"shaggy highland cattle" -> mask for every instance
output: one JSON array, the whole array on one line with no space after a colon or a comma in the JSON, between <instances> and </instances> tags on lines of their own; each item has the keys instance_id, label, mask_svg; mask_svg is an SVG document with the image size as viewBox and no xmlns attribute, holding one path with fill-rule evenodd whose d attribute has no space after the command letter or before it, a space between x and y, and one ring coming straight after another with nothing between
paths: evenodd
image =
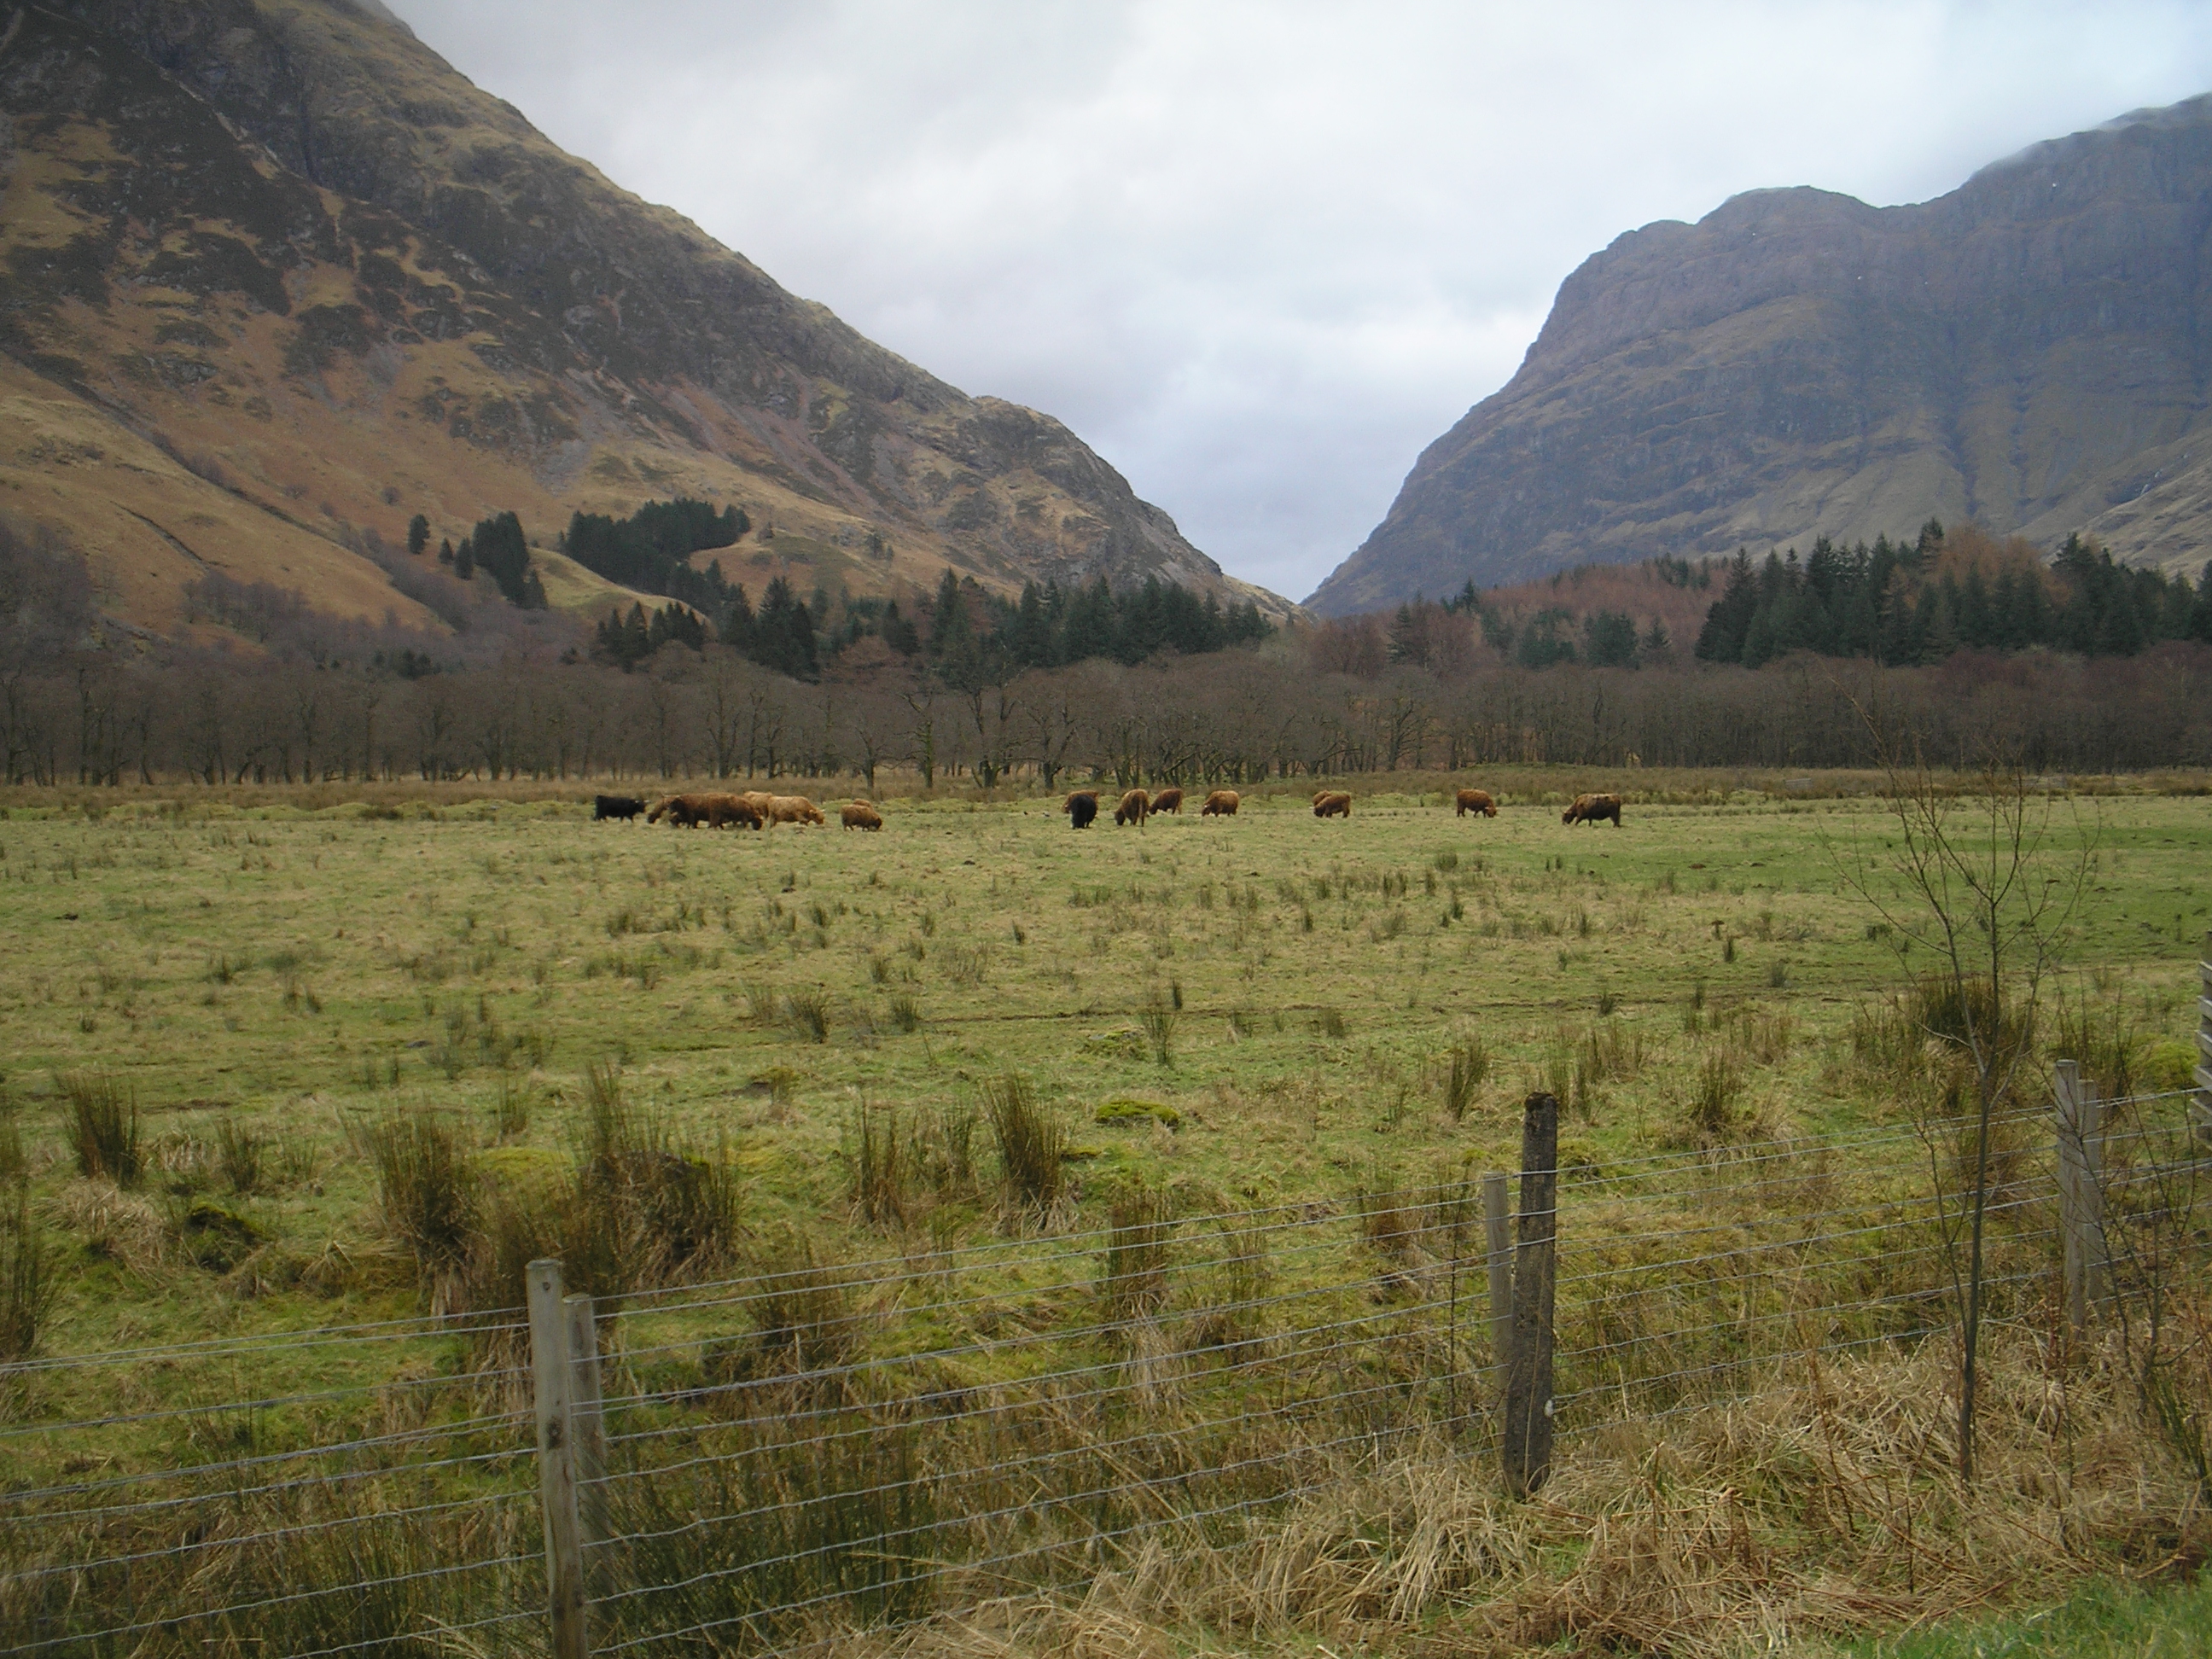
<instances>
[{"instance_id":1,"label":"shaggy highland cattle","mask_svg":"<svg viewBox=\"0 0 2212 1659\"><path fill-rule=\"evenodd\" d=\"M1145 790L1139 788L1127 791L1121 798L1115 810L1115 820L1118 827L1133 822L1141 828L1152 810L1151 798Z\"/></svg>"},{"instance_id":2,"label":"shaggy highland cattle","mask_svg":"<svg viewBox=\"0 0 2212 1659\"><path fill-rule=\"evenodd\" d=\"M1179 816L1185 793L1181 787L1170 787L1158 792L1152 796L1150 809L1152 813L1171 812Z\"/></svg>"},{"instance_id":3,"label":"shaggy highland cattle","mask_svg":"<svg viewBox=\"0 0 2212 1659\"><path fill-rule=\"evenodd\" d=\"M843 829L877 831L882 830L884 819L878 811L870 803L856 799L841 809L841 822Z\"/></svg>"},{"instance_id":4,"label":"shaggy highland cattle","mask_svg":"<svg viewBox=\"0 0 2212 1659\"><path fill-rule=\"evenodd\" d=\"M1621 824L1622 799L1618 794L1584 794L1577 797L1562 815L1562 824L1591 823L1609 819L1617 830Z\"/></svg>"},{"instance_id":5,"label":"shaggy highland cattle","mask_svg":"<svg viewBox=\"0 0 2212 1659\"><path fill-rule=\"evenodd\" d=\"M1353 797L1347 792L1322 792L1315 797L1313 807L1315 816L1319 819L1334 817L1350 817Z\"/></svg>"},{"instance_id":6,"label":"shaggy highland cattle","mask_svg":"<svg viewBox=\"0 0 2212 1659\"><path fill-rule=\"evenodd\" d=\"M709 820L714 797L704 793L681 793L666 796L653 805L645 816L649 823L659 823L665 817L672 824L692 829Z\"/></svg>"},{"instance_id":7,"label":"shaggy highland cattle","mask_svg":"<svg viewBox=\"0 0 2212 1659\"><path fill-rule=\"evenodd\" d=\"M1233 816L1237 814L1240 802L1240 797L1237 791L1224 789L1211 792L1200 809L1200 816Z\"/></svg>"},{"instance_id":8,"label":"shaggy highland cattle","mask_svg":"<svg viewBox=\"0 0 2212 1659\"><path fill-rule=\"evenodd\" d=\"M763 815L745 795L722 793L709 797L709 815L707 820L708 827L717 829L731 825L739 825L757 830L763 828Z\"/></svg>"},{"instance_id":9,"label":"shaggy highland cattle","mask_svg":"<svg viewBox=\"0 0 2212 1659\"><path fill-rule=\"evenodd\" d=\"M1097 793L1091 791L1071 792L1063 803L1062 810L1069 816L1072 828L1079 830L1090 826L1098 816L1099 804Z\"/></svg>"},{"instance_id":10,"label":"shaggy highland cattle","mask_svg":"<svg viewBox=\"0 0 2212 1659\"><path fill-rule=\"evenodd\" d=\"M769 796L764 817L771 823L826 824L823 815L810 799L803 797Z\"/></svg>"},{"instance_id":11,"label":"shaggy highland cattle","mask_svg":"<svg viewBox=\"0 0 2212 1659\"><path fill-rule=\"evenodd\" d=\"M1465 816L1473 813L1493 818L1497 816L1497 806L1493 798L1487 792L1473 789L1462 789L1457 792L1455 800L1455 816Z\"/></svg>"},{"instance_id":12,"label":"shaggy highland cattle","mask_svg":"<svg viewBox=\"0 0 2212 1659\"><path fill-rule=\"evenodd\" d=\"M633 820L647 810L647 802L643 798L600 794L594 797L593 821L617 819L626 821Z\"/></svg>"}]
</instances>

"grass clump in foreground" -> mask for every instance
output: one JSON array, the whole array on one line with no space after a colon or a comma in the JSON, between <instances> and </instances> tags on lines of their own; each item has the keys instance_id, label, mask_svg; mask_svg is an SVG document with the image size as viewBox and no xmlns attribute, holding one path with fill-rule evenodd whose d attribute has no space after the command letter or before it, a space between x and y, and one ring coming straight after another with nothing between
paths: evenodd
<instances>
[{"instance_id":1,"label":"grass clump in foreground","mask_svg":"<svg viewBox=\"0 0 2212 1659\"><path fill-rule=\"evenodd\" d=\"M2185 1471L2142 1460L2126 1375L2094 1362L2060 1392L2078 1462L2054 1466L2048 1417L2057 1382L2038 1343L2022 1336L1992 1355L1983 1479L1962 1489L1945 1465L1949 1414L1942 1346L1802 1367L1747 1396L1648 1425L1630 1421L1563 1440L1553 1477L1534 1504L1504 1497L1488 1451L1435 1444L1379 1463L1341 1463L1326 1490L1224 1540L1180 1548L1171 1532L1115 1559L1076 1596L998 1599L905 1638L901 1651L920 1655L1176 1651L1225 1631L1249 1651L1309 1651L1310 1643L1403 1655L1611 1653L1730 1659L1754 1651L1856 1659L1988 1659L1999 1656L2197 1655L2212 1623L2212 1588L2115 1589L2100 1585L2120 1560L2154 1575L2212 1547L2212 1519L2191 1501ZM1948 1629L1943 1623L2081 1579L2094 1586L2054 1613ZM1867 1626L1931 1626L1902 1635L1868 1635ZM1901 1464L1899 1445L1925 1447L1928 1457Z\"/></svg>"}]
</instances>

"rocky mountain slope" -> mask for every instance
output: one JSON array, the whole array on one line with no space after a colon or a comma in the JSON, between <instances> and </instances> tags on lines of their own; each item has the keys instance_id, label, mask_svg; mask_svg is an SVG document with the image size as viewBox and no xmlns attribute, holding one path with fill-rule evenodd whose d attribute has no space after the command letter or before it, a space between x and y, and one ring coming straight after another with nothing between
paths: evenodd
<instances>
[{"instance_id":1,"label":"rocky mountain slope","mask_svg":"<svg viewBox=\"0 0 2212 1659\"><path fill-rule=\"evenodd\" d=\"M2090 532L2125 559L2194 570L2212 555L2212 419L2205 399L2212 337L2212 95L2032 147L1932 202L1882 209L1816 189L1764 190L1735 197L1695 225L1665 221L1624 235L1570 276L1516 375L1422 453L1385 520L1308 602L1328 615L1523 579L1586 561L1689 556L1911 532L1931 514L2057 546L2069 531Z\"/></svg>"},{"instance_id":2,"label":"rocky mountain slope","mask_svg":"<svg viewBox=\"0 0 2212 1659\"><path fill-rule=\"evenodd\" d=\"M1004 591L1030 577L1133 582L1150 574L1282 616L1286 602L1227 577L1116 472L1048 415L961 392L868 341L677 216L632 197L540 136L518 111L477 89L370 0L66 0L0 10L0 515L62 526L88 555L107 607L143 627L177 625L183 584L206 570L298 588L319 608L427 622L366 554L395 545L417 511L443 536L506 507L548 543L574 508L626 514L645 499L688 494L742 506L756 531L720 558L732 579L877 592L934 581L948 562ZM595 610L616 594L580 567L542 556L554 603Z\"/></svg>"}]
</instances>

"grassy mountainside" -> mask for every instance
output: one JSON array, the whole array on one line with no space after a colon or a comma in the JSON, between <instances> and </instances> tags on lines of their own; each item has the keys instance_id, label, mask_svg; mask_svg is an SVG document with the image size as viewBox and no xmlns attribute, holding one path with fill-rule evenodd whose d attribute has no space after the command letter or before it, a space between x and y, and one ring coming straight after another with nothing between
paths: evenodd
<instances>
[{"instance_id":1,"label":"grassy mountainside","mask_svg":"<svg viewBox=\"0 0 2212 1659\"><path fill-rule=\"evenodd\" d=\"M1519 581L1576 563L1808 545L1819 533L1848 544L1934 516L2027 537L2049 551L2081 530L2129 560L2194 573L2212 552L2212 455L2207 449L2204 241L2212 210L2212 96L2044 144L1984 169L1954 192L1923 204L1881 209L1817 189L1760 190L1735 197L1694 225L1663 221L1622 236L1569 276L1518 374L1423 453L1383 522L1311 599L1324 615L1371 610L1412 596Z\"/></svg>"},{"instance_id":2,"label":"grassy mountainside","mask_svg":"<svg viewBox=\"0 0 2212 1659\"><path fill-rule=\"evenodd\" d=\"M11 12L1 30L0 333L6 416L24 437L0 451L0 509L60 523L78 536L112 601L132 623L166 629L178 618L178 575L200 565L303 590L318 606L361 616L410 611L362 552L396 544L414 512L454 537L489 510L513 507L546 541L574 508L626 514L644 500L686 493L741 505L757 529L724 568L869 592L934 579L948 562L1003 591L1031 576L1171 579L1240 600L1256 592L1227 578L1064 427L1036 411L963 393L873 344L672 213L625 194L456 73L398 25L336 0L225 0L191 5L116 3ZM592 610L619 596L580 571L555 600Z\"/></svg>"}]
</instances>

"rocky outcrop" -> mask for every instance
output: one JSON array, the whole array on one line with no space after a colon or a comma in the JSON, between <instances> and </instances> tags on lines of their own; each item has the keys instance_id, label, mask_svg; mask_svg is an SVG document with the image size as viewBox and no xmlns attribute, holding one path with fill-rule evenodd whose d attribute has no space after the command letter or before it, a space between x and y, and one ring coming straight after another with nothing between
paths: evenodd
<instances>
[{"instance_id":1,"label":"rocky outcrop","mask_svg":"<svg viewBox=\"0 0 2212 1659\"><path fill-rule=\"evenodd\" d=\"M548 538L574 508L617 513L678 491L737 502L767 531L723 562L863 593L934 581L948 562L1004 591L1032 576L1132 583L1152 574L1281 616L1288 603L1226 576L1107 464L1047 415L965 393L872 342L671 211L641 201L542 137L520 112L473 88L380 6L348 0L64 0L49 8L0 9L7 214L0 224L0 349L51 392L23 393L52 415L52 396L70 396L274 514L268 537L228 540L238 576L283 582L305 533L352 545L373 530L388 544L418 509L443 533L503 507ZM91 522L67 475L17 453L0 471L51 487L59 516ZM120 567L136 553L88 547Z\"/></svg>"},{"instance_id":2,"label":"rocky outcrop","mask_svg":"<svg viewBox=\"0 0 2212 1659\"><path fill-rule=\"evenodd\" d=\"M2212 96L2030 148L1933 202L1883 209L1814 189L1760 190L1734 198L1695 225L1666 221L1624 235L1570 276L1517 374L1422 453L1383 522L1308 602L1324 614L1348 614L1412 596L1520 580L1580 562L1707 554L1911 532L1932 514L2057 545L2070 531L2088 530L2124 557L2191 569L2212 555L2212 443L2205 395L2212 346Z\"/></svg>"}]
</instances>

